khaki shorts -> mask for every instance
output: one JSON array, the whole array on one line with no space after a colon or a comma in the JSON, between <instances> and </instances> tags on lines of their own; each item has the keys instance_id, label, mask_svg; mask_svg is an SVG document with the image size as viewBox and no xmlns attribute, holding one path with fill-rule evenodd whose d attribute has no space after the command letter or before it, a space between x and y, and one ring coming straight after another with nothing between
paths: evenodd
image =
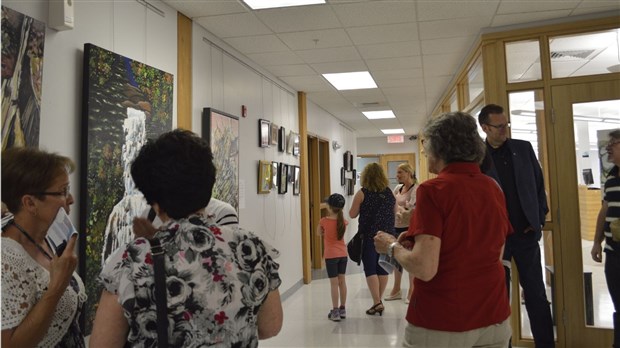
<instances>
[{"instance_id":1,"label":"khaki shorts","mask_svg":"<svg viewBox=\"0 0 620 348\"><path fill-rule=\"evenodd\" d=\"M508 347L509 340L511 336L511 329L508 318L500 323L477 329L463 332L455 332L432 330L414 326L410 324L406 327L405 335L403 343L403 347L411 348L426 347L488 347L499 348Z\"/></svg>"}]
</instances>

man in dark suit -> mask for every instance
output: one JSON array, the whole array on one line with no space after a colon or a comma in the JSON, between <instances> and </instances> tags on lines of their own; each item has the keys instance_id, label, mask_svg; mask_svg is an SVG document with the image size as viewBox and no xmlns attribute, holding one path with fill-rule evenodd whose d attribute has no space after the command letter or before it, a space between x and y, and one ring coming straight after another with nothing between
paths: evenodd
<instances>
[{"instance_id":1,"label":"man in dark suit","mask_svg":"<svg viewBox=\"0 0 620 348\"><path fill-rule=\"evenodd\" d=\"M505 246L504 255L505 264L514 259L519 275L519 280L523 289L525 303L536 347L554 347L554 337L552 316L543 278L540 247L538 243L542 235L542 229L548 209L542 171L530 142L507 138L510 125L502 107L494 104L489 104L480 111L478 121L486 135L487 157L482 166L483 171L497 180L505 194L507 209L514 233L508 236ZM507 288L510 289L510 268L506 267Z\"/></svg>"}]
</instances>

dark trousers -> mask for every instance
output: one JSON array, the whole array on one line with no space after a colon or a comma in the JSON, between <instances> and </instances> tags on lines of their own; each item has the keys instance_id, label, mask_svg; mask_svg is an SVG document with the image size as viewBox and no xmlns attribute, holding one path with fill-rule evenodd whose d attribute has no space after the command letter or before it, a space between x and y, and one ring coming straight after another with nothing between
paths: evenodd
<instances>
[{"instance_id":1,"label":"dark trousers","mask_svg":"<svg viewBox=\"0 0 620 348\"><path fill-rule=\"evenodd\" d=\"M615 313L613 314L614 334L614 339L613 346L619 348L620 348L620 319L618 311L620 304L620 255L616 252L606 252L605 269L606 282L614 305Z\"/></svg>"},{"instance_id":2,"label":"dark trousers","mask_svg":"<svg viewBox=\"0 0 620 348\"><path fill-rule=\"evenodd\" d=\"M514 259L519 275L519 280L520 284L523 289L525 304L536 348L555 347L553 324L551 313L550 304L547 298L545 286L543 279L540 248L537 242L532 239L531 243L523 244L517 244L507 243L504 252L504 260ZM507 285L507 289L511 289L510 284L511 277L509 269L505 267Z\"/></svg>"}]
</instances>

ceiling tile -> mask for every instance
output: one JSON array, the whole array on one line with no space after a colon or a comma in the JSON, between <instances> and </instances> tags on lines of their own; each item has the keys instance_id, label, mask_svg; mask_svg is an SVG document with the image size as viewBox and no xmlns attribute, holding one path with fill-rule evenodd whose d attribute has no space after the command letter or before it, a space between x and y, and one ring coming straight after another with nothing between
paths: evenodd
<instances>
[{"instance_id":1,"label":"ceiling tile","mask_svg":"<svg viewBox=\"0 0 620 348\"><path fill-rule=\"evenodd\" d=\"M409 88L392 87L384 88L382 89L385 95L388 99L393 98L406 97L404 98L417 99L424 98L424 94L425 92L423 83L418 85L407 87Z\"/></svg>"},{"instance_id":2,"label":"ceiling tile","mask_svg":"<svg viewBox=\"0 0 620 348\"><path fill-rule=\"evenodd\" d=\"M308 31L300 32L284 33L278 34L278 37L289 47L293 50L308 49L315 49L348 46L352 46L353 44L348 35L344 29L325 29L327 30Z\"/></svg>"},{"instance_id":3,"label":"ceiling tile","mask_svg":"<svg viewBox=\"0 0 620 348\"><path fill-rule=\"evenodd\" d=\"M299 91L303 91L307 92L312 91L320 91L333 90L333 87L325 80L321 77L317 75L312 75L310 76L289 76L281 77L281 79L292 87Z\"/></svg>"},{"instance_id":4,"label":"ceiling tile","mask_svg":"<svg viewBox=\"0 0 620 348\"><path fill-rule=\"evenodd\" d=\"M346 30L353 41L355 45L376 44L417 40L418 40L418 29L416 23L404 23L400 24L380 25L372 26L351 28L347 28Z\"/></svg>"},{"instance_id":5,"label":"ceiling tile","mask_svg":"<svg viewBox=\"0 0 620 348\"><path fill-rule=\"evenodd\" d=\"M384 24L401 23L415 21L415 1L392 1L387 4L385 2L373 1L374 2L341 4L332 5L332 7L344 27L354 27Z\"/></svg>"},{"instance_id":6,"label":"ceiling tile","mask_svg":"<svg viewBox=\"0 0 620 348\"><path fill-rule=\"evenodd\" d=\"M419 22L420 38L421 40L425 40L441 38L445 38L469 36L478 36L481 28L487 27L491 22L491 17L485 18L467 18L447 20L443 20L424 22Z\"/></svg>"},{"instance_id":7,"label":"ceiling tile","mask_svg":"<svg viewBox=\"0 0 620 348\"><path fill-rule=\"evenodd\" d=\"M287 51L288 47L275 35L264 35L260 36L252 36L229 38L224 40L241 52L245 54L270 52Z\"/></svg>"},{"instance_id":8,"label":"ceiling tile","mask_svg":"<svg viewBox=\"0 0 620 348\"><path fill-rule=\"evenodd\" d=\"M190 1L186 0L162 0L162 1L190 18L202 17L228 14L249 12L249 10L236 0L194 0Z\"/></svg>"},{"instance_id":9,"label":"ceiling tile","mask_svg":"<svg viewBox=\"0 0 620 348\"><path fill-rule=\"evenodd\" d=\"M615 11L617 16L620 16L620 2L615 1L615 4L603 7L580 6L584 4L583 3L576 9L571 12L571 16L575 16L594 13L599 13L603 14L607 16L611 14ZM604 3L608 3L606 0Z\"/></svg>"},{"instance_id":10,"label":"ceiling tile","mask_svg":"<svg viewBox=\"0 0 620 348\"><path fill-rule=\"evenodd\" d=\"M527 0L502 0L498 8L497 13L499 15L522 13L536 13L544 11L569 10L576 8L580 1L574 0L564 0L560 1L554 0L539 0L535 1Z\"/></svg>"},{"instance_id":11,"label":"ceiling tile","mask_svg":"<svg viewBox=\"0 0 620 348\"><path fill-rule=\"evenodd\" d=\"M263 23L277 33L292 32L337 28L341 27L339 22L331 7L323 5L312 5L308 6L290 7L283 8L255 11L256 15L260 18Z\"/></svg>"},{"instance_id":12,"label":"ceiling tile","mask_svg":"<svg viewBox=\"0 0 620 348\"><path fill-rule=\"evenodd\" d=\"M267 66L265 67L276 65L286 65L303 64L304 62L294 53L290 51L285 52L276 52L264 53L248 54L247 57L253 60L260 65Z\"/></svg>"},{"instance_id":13,"label":"ceiling tile","mask_svg":"<svg viewBox=\"0 0 620 348\"><path fill-rule=\"evenodd\" d=\"M550 11L540 12L524 13L520 13L501 15L497 15L493 18L493 22L491 26L495 27L499 26L503 26L537 21L554 18L563 17L570 15L571 10L562 10L558 11Z\"/></svg>"},{"instance_id":14,"label":"ceiling tile","mask_svg":"<svg viewBox=\"0 0 620 348\"><path fill-rule=\"evenodd\" d=\"M295 51L299 57L307 63L319 63L328 62L349 61L362 59L361 58L354 46L349 46L347 47L329 48L323 49L319 49L303 50Z\"/></svg>"},{"instance_id":15,"label":"ceiling tile","mask_svg":"<svg viewBox=\"0 0 620 348\"><path fill-rule=\"evenodd\" d=\"M381 80L377 79L377 83L378 87L382 88L382 89L394 87L407 87L423 85L423 79L413 79L403 78L401 79L383 79Z\"/></svg>"},{"instance_id":16,"label":"ceiling tile","mask_svg":"<svg viewBox=\"0 0 620 348\"><path fill-rule=\"evenodd\" d=\"M461 54L468 52L476 40L476 36L467 36L465 37L448 38L442 39L424 40L421 42L422 50L422 54L426 55L431 54L451 53L463 55Z\"/></svg>"},{"instance_id":17,"label":"ceiling tile","mask_svg":"<svg viewBox=\"0 0 620 348\"><path fill-rule=\"evenodd\" d=\"M271 30L262 23L251 13L243 13L241 14L235 14L216 16L193 18L196 22L215 35L220 38L272 34ZM231 23L235 23L235 25L231 25Z\"/></svg>"},{"instance_id":18,"label":"ceiling tile","mask_svg":"<svg viewBox=\"0 0 620 348\"><path fill-rule=\"evenodd\" d=\"M423 69L406 69L398 70L394 69L392 70L387 70L373 71L372 74L373 78L378 81L380 80L399 79L418 79L423 77Z\"/></svg>"},{"instance_id":19,"label":"ceiling tile","mask_svg":"<svg viewBox=\"0 0 620 348\"><path fill-rule=\"evenodd\" d=\"M500 0L481 0L473 1L451 0L443 1L418 1L418 8L417 19L420 21L428 21L472 17L489 17L495 14L499 1Z\"/></svg>"},{"instance_id":20,"label":"ceiling tile","mask_svg":"<svg viewBox=\"0 0 620 348\"><path fill-rule=\"evenodd\" d=\"M317 73L322 74L328 73L351 72L364 71L368 71L368 68L365 62L361 60L356 60L354 61L331 62L311 64L311 66Z\"/></svg>"},{"instance_id":21,"label":"ceiling tile","mask_svg":"<svg viewBox=\"0 0 620 348\"><path fill-rule=\"evenodd\" d=\"M293 76L312 75L316 73L309 65L303 64L296 64L294 65L285 65L271 66L267 67L271 73L275 75L280 77L285 76Z\"/></svg>"},{"instance_id":22,"label":"ceiling tile","mask_svg":"<svg viewBox=\"0 0 620 348\"><path fill-rule=\"evenodd\" d=\"M408 41L406 42L399 42L383 44L365 45L357 46L359 52L364 59L388 58L420 55L420 41Z\"/></svg>"},{"instance_id":23,"label":"ceiling tile","mask_svg":"<svg viewBox=\"0 0 620 348\"><path fill-rule=\"evenodd\" d=\"M422 57L424 65L423 68L425 77L444 76L451 76L456 75L459 65L464 57L452 54L439 54L437 55L425 55Z\"/></svg>"},{"instance_id":24,"label":"ceiling tile","mask_svg":"<svg viewBox=\"0 0 620 348\"><path fill-rule=\"evenodd\" d=\"M393 58L376 59L366 60L367 64L369 68L373 71L391 70L395 69L399 70L403 70L422 67L422 61L420 56L413 56L409 57Z\"/></svg>"}]
</instances>

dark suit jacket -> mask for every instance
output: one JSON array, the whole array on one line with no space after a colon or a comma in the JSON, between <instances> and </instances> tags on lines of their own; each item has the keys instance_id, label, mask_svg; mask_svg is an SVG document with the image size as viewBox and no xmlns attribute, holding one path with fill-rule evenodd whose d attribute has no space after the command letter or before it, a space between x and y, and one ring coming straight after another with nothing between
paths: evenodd
<instances>
[{"instance_id":1,"label":"dark suit jacket","mask_svg":"<svg viewBox=\"0 0 620 348\"><path fill-rule=\"evenodd\" d=\"M534 229L538 235L537 240L540 238L541 231L541 227L545 222L545 217L549 210L547 203L542 171L533 149L530 143L526 141L514 139L507 139L506 144L512 155L512 160L514 175L520 203L524 213L529 223ZM487 152L486 156L481 166L482 171L500 183L491 155Z\"/></svg>"}]
</instances>

